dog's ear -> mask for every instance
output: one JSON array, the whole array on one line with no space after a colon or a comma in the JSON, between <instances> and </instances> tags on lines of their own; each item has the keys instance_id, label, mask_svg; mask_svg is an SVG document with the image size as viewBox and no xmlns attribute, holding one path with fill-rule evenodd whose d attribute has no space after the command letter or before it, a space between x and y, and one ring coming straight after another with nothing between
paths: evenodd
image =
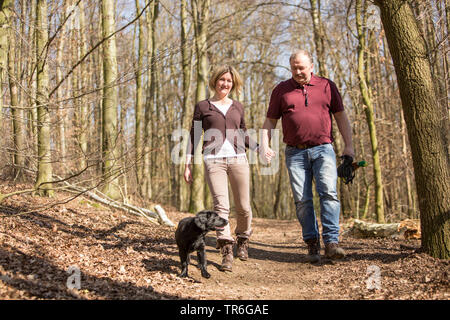
<instances>
[{"instance_id":1,"label":"dog's ear","mask_svg":"<svg viewBox=\"0 0 450 320\"><path fill-rule=\"evenodd\" d=\"M200 211L194 219L194 222L200 229L205 230L206 228L206 224L208 220L208 212L206 211Z\"/></svg>"}]
</instances>

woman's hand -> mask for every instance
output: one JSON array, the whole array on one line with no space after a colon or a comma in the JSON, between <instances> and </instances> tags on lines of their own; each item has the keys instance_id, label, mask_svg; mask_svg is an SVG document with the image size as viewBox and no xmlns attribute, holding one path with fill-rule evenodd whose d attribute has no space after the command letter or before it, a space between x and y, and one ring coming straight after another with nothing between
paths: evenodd
<instances>
[{"instance_id":1,"label":"woman's hand","mask_svg":"<svg viewBox=\"0 0 450 320\"><path fill-rule=\"evenodd\" d=\"M188 182L188 184L192 183L191 165L192 164L186 164L184 174L184 178L187 184Z\"/></svg>"},{"instance_id":2,"label":"woman's hand","mask_svg":"<svg viewBox=\"0 0 450 320\"><path fill-rule=\"evenodd\" d=\"M276 155L274 151L268 146L261 146L259 149L260 156L265 162L265 164L270 164L271 161L274 156Z\"/></svg>"}]
</instances>

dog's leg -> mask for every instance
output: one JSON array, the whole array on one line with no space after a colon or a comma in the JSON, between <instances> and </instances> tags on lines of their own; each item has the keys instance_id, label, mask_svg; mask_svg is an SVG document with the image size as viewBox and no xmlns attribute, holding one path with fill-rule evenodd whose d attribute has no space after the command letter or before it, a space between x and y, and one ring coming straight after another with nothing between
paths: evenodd
<instances>
[{"instance_id":1,"label":"dog's leg","mask_svg":"<svg viewBox=\"0 0 450 320\"><path fill-rule=\"evenodd\" d=\"M197 255L201 271L201 275L205 278L210 278L211 275L208 273L207 268L207 263L206 258L205 247L203 246L197 250Z\"/></svg>"},{"instance_id":2,"label":"dog's leg","mask_svg":"<svg viewBox=\"0 0 450 320\"><path fill-rule=\"evenodd\" d=\"M181 263L182 273L181 271L180 277L187 277L188 275L189 256L189 254L188 253L181 250L179 250L179 254Z\"/></svg>"}]
</instances>

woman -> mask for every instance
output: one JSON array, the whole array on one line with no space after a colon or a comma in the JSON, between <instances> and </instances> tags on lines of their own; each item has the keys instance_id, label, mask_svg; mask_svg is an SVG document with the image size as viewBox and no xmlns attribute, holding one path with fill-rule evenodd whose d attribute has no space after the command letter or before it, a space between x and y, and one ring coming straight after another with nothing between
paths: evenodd
<instances>
[{"instance_id":1,"label":"woman","mask_svg":"<svg viewBox=\"0 0 450 320\"><path fill-rule=\"evenodd\" d=\"M252 231L251 226L252 216L249 187L249 165L245 154L246 147L257 149L257 144L246 135L246 128L244 118L244 109L241 103L229 98L229 94L240 91L243 82L236 70L230 66L221 66L214 71L208 84L215 94L210 98L199 102L195 105L190 137L191 141L188 150L184 176L186 182L192 183L191 168L191 160L203 130L203 155L205 166L205 176L213 199L214 209L222 218L229 219L230 207L228 193L228 182L230 182L236 208L237 220L235 232L237 239L237 257L244 261L248 259L248 244ZM232 238L229 223L221 230L217 230L217 248L220 248L222 258L221 271L232 271L233 253L233 246L236 241Z\"/></svg>"}]
</instances>

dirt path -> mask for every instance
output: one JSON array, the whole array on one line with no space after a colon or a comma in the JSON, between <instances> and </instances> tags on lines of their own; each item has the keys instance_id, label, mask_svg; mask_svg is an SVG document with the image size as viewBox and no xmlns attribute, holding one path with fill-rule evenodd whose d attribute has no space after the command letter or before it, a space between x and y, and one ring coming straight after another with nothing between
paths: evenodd
<instances>
[{"instance_id":1,"label":"dirt path","mask_svg":"<svg viewBox=\"0 0 450 320\"><path fill-rule=\"evenodd\" d=\"M343 238L341 244L348 254L342 261L331 261L324 258L317 265L306 262L306 246L301 240L298 221L277 221L261 219L255 219L254 223L255 231L251 241L251 247L249 251L250 259L246 262L235 259L232 273L225 273L218 271L217 267L220 262L218 251L214 249L215 241L213 235L208 238L208 257L212 278L207 280L201 279L199 268L192 268L193 285L197 285L202 292L201 299L300 299L314 300L321 299L446 299L450 298L448 277L449 263L433 259L424 254L415 253L414 249L420 246L420 241L370 240Z\"/></svg>"},{"instance_id":2,"label":"dirt path","mask_svg":"<svg viewBox=\"0 0 450 320\"><path fill-rule=\"evenodd\" d=\"M101 207L91 206L88 201L80 198L65 205L59 205L47 210L23 215L14 215L18 210L36 205L48 200L24 196L7 198L0 210L2 216L0 223L0 299L248 299L252 300L269 299L450 299L449 277L450 261L437 260L416 251L420 244L417 240L366 240L343 238L341 243L347 254L346 258L338 262L325 261L314 265L305 262L306 246L301 242L298 221L278 221L254 218L254 234L251 240L248 261L235 260L232 273L224 273L218 270L220 259L218 251L215 247L215 235L210 233L207 239L207 256L211 278L203 279L196 265L196 257L192 254L189 279L177 277L180 271L178 254L174 239L174 228L157 226L141 218ZM167 210L168 217L175 223L189 214ZM1 186L1 192L10 191L9 187ZM80 289L76 288L78 274Z\"/></svg>"}]
</instances>

